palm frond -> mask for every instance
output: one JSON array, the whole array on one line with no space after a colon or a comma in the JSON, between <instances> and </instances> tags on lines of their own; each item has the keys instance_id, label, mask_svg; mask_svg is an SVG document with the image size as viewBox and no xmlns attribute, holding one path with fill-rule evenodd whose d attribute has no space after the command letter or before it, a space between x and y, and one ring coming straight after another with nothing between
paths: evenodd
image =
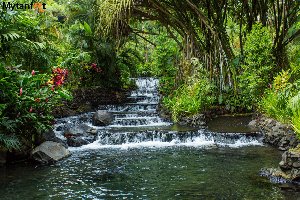
<instances>
[{"instance_id":1,"label":"palm frond","mask_svg":"<svg viewBox=\"0 0 300 200\"><path fill-rule=\"evenodd\" d=\"M99 15L100 21L100 23L98 27L98 31L102 32L107 34L113 27L113 26L117 24L119 20L126 18L127 11L129 10L133 3L133 0L98 0L97 2Z\"/></svg>"}]
</instances>

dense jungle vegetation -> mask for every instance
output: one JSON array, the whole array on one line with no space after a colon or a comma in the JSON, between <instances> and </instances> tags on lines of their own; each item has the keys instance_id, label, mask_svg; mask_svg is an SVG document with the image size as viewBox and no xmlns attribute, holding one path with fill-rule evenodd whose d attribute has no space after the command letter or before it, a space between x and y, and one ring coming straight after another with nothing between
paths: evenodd
<instances>
[{"instance_id":1,"label":"dense jungle vegetation","mask_svg":"<svg viewBox=\"0 0 300 200\"><path fill-rule=\"evenodd\" d=\"M300 133L300 2L296 0L222 0L218 1L200 0L76 0L46 0L46 12L33 9L24 10L20 9L13 10L0 8L0 148L11 150L20 148L24 146L33 147L40 134L47 131L53 123L52 109L60 105L62 100L72 99L72 91L77 88L88 88L98 86L105 88L128 88L131 84L129 77L146 76L155 76L160 78L160 88L163 106L169 110L174 121L178 121L181 117L196 114L213 108L224 109L230 112L248 112L259 111L282 122L292 125L297 133ZM29 3L21 0L12 3Z\"/></svg>"}]
</instances>

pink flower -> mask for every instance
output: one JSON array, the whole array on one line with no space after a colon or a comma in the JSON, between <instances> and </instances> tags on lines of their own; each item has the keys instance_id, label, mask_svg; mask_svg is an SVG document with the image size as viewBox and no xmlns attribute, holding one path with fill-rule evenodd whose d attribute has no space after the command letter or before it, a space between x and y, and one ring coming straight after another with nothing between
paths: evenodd
<instances>
[{"instance_id":1,"label":"pink flower","mask_svg":"<svg viewBox=\"0 0 300 200\"><path fill-rule=\"evenodd\" d=\"M33 110L33 108L31 106L29 112L31 113Z\"/></svg>"},{"instance_id":2,"label":"pink flower","mask_svg":"<svg viewBox=\"0 0 300 200\"><path fill-rule=\"evenodd\" d=\"M22 88L21 87L19 93L20 95L21 96L23 92Z\"/></svg>"},{"instance_id":3,"label":"pink flower","mask_svg":"<svg viewBox=\"0 0 300 200\"><path fill-rule=\"evenodd\" d=\"M33 77L35 75L35 71L33 69L31 73L32 75Z\"/></svg>"}]
</instances>

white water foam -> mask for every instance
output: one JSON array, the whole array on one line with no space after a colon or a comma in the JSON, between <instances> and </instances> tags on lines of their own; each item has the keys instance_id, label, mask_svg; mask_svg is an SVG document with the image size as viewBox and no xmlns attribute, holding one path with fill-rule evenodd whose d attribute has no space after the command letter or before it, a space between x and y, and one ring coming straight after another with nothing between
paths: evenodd
<instances>
[{"instance_id":1,"label":"white water foam","mask_svg":"<svg viewBox=\"0 0 300 200\"><path fill-rule=\"evenodd\" d=\"M189 139L184 142L178 141L180 140L175 139L169 142L163 142L159 140L150 141L134 142L120 144L114 145L105 145L101 144L99 140L96 141L87 145L86 145L79 147L74 147L68 148L72 151L82 151L86 150L105 149L113 148L114 149L120 149L124 150L136 148L159 148L174 147L178 147L182 146L183 147L206 148L214 148L221 147L238 148L248 146L263 146L263 144L257 140L255 139L249 140L251 141L246 141L242 139L238 139L238 140L231 144L227 143L220 143L213 140L215 139L208 139L203 135L204 136L199 136L192 139Z\"/></svg>"},{"instance_id":2,"label":"white water foam","mask_svg":"<svg viewBox=\"0 0 300 200\"><path fill-rule=\"evenodd\" d=\"M110 125L107 127L116 128L122 128L122 127L126 128L133 127L133 128L138 127L149 127L164 126L168 126L172 125L172 123L164 122L159 122L155 123L151 123L142 125Z\"/></svg>"}]
</instances>

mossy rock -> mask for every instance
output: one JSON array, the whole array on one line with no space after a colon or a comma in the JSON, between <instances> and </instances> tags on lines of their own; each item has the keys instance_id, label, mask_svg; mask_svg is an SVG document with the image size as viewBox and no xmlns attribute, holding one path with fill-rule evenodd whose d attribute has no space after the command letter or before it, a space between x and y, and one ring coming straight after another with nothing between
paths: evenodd
<instances>
[{"instance_id":1,"label":"mossy rock","mask_svg":"<svg viewBox=\"0 0 300 200\"><path fill-rule=\"evenodd\" d=\"M296 154L300 154L300 144L299 144L294 148L290 148L289 151L291 153Z\"/></svg>"}]
</instances>

